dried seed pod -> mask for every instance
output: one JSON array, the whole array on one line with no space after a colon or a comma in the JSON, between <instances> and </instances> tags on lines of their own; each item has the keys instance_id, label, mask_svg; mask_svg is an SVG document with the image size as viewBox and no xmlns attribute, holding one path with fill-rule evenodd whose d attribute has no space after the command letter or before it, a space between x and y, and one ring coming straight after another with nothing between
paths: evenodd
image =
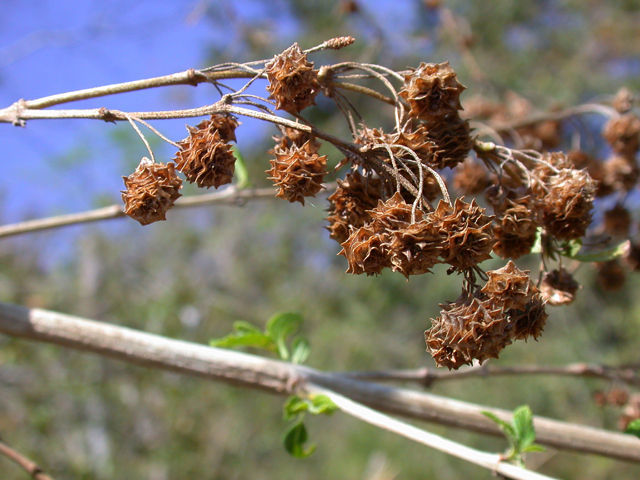
<instances>
[{"instance_id":1,"label":"dried seed pod","mask_svg":"<svg viewBox=\"0 0 640 480\"><path fill-rule=\"evenodd\" d=\"M505 266L499 269L487 272L488 280L481 290L487 297L491 301L496 305L500 305L505 310L517 310L524 309L533 297L539 291L529 279L529 271L520 270L511 259Z\"/></svg>"},{"instance_id":2,"label":"dried seed pod","mask_svg":"<svg viewBox=\"0 0 640 480\"><path fill-rule=\"evenodd\" d=\"M535 293L527 304L524 309L515 310L509 310L507 314L509 321L512 326L513 330L512 334L514 339L521 339L525 340L530 337L537 339L541 334L544 328L548 316L545 310L545 303L540 293Z\"/></svg>"},{"instance_id":3,"label":"dried seed pod","mask_svg":"<svg viewBox=\"0 0 640 480\"><path fill-rule=\"evenodd\" d=\"M404 228L411 222L412 216L412 206L405 202L402 196L397 191L394 195L385 201L379 200L377 206L369 212L372 219L372 223L377 231L390 231ZM416 211L416 220L422 220L422 211Z\"/></svg>"},{"instance_id":4,"label":"dried seed pod","mask_svg":"<svg viewBox=\"0 0 640 480\"><path fill-rule=\"evenodd\" d=\"M618 203L613 207L604 212L603 224L605 232L615 237L626 237L628 236L631 224L631 214L622 204Z\"/></svg>"},{"instance_id":5,"label":"dried seed pod","mask_svg":"<svg viewBox=\"0 0 640 480\"><path fill-rule=\"evenodd\" d=\"M632 113L628 113L612 119L605 125L602 134L605 139L611 146L614 152L621 155L629 157L633 157L640 148L640 118Z\"/></svg>"},{"instance_id":6,"label":"dried seed pod","mask_svg":"<svg viewBox=\"0 0 640 480\"><path fill-rule=\"evenodd\" d=\"M429 128L428 139L433 143L429 165L435 168L441 169L447 167L453 168L458 164L464 161L473 145L474 141L470 134L470 128L467 120L463 120L456 116L447 121L435 124Z\"/></svg>"},{"instance_id":7,"label":"dried seed pod","mask_svg":"<svg viewBox=\"0 0 640 480\"><path fill-rule=\"evenodd\" d=\"M455 167L454 171L453 182L454 187L459 193L470 195L477 195L483 192L490 184L490 178L489 173L483 165L468 158L464 162Z\"/></svg>"},{"instance_id":8,"label":"dried seed pod","mask_svg":"<svg viewBox=\"0 0 640 480\"><path fill-rule=\"evenodd\" d=\"M612 191L631 191L636 185L640 176L640 170L637 165L634 158L620 155L615 155L604 162L604 174L602 183L607 190Z\"/></svg>"},{"instance_id":9,"label":"dried seed pod","mask_svg":"<svg viewBox=\"0 0 640 480\"><path fill-rule=\"evenodd\" d=\"M284 135L281 137L273 137L277 144L269 153L274 153L277 149L285 150L295 146L301 147L305 146L305 147L309 153L317 153L320 147L320 144L314 136L310 133L288 127L284 127Z\"/></svg>"},{"instance_id":10,"label":"dried seed pod","mask_svg":"<svg viewBox=\"0 0 640 480\"><path fill-rule=\"evenodd\" d=\"M438 64L424 63L404 77L404 85L398 94L407 101L410 107L410 113L412 117L427 120L457 115L457 111L462 108L459 99L461 92L466 88L458 82L454 71L447 62Z\"/></svg>"},{"instance_id":11,"label":"dried seed pod","mask_svg":"<svg viewBox=\"0 0 640 480\"><path fill-rule=\"evenodd\" d=\"M369 226L364 226L353 231L346 241L342 243L342 249L338 255L343 255L347 259L348 265L347 273L356 274L360 274L365 273L369 275L379 274L384 268L391 266L387 247L388 239L384 233L377 232Z\"/></svg>"},{"instance_id":12,"label":"dried seed pod","mask_svg":"<svg viewBox=\"0 0 640 480\"><path fill-rule=\"evenodd\" d=\"M330 204L328 217L330 237L341 243L347 240L352 230L363 226L371 220L371 216L367 211L375 208L382 196L382 183L378 178L364 177L356 171L347 175L344 180L338 180L338 185L334 193L328 197Z\"/></svg>"},{"instance_id":13,"label":"dried seed pod","mask_svg":"<svg viewBox=\"0 0 640 480\"><path fill-rule=\"evenodd\" d=\"M501 350L511 343L510 327L502 309L496 307L490 302L482 301L477 298L463 299L442 306L440 316L432 320L432 327L425 332L425 339L428 351L432 356L438 366L444 366L450 369L456 369L465 364L471 364L476 359L481 362L489 358L497 358Z\"/></svg>"},{"instance_id":14,"label":"dried seed pod","mask_svg":"<svg viewBox=\"0 0 640 480\"><path fill-rule=\"evenodd\" d=\"M574 301L576 293L581 286L565 268L559 268L545 274L540 289L542 297L546 303L554 306L571 304Z\"/></svg>"},{"instance_id":15,"label":"dried seed pod","mask_svg":"<svg viewBox=\"0 0 640 480\"><path fill-rule=\"evenodd\" d=\"M175 172L175 167L173 163L163 164L154 162L144 157L134 172L130 175L123 178L126 190L121 192L124 204L124 213L137 221L141 224L146 225L161 220L166 220L166 211L171 208L176 200L181 196L179 192L182 182Z\"/></svg>"},{"instance_id":16,"label":"dried seed pod","mask_svg":"<svg viewBox=\"0 0 640 480\"><path fill-rule=\"evenodd\" d=\"M502 205L498 204L493 205L496 215L496 221L494 225L494 229L495 242L493 249L498 255L504 258L511 258L516 259L530 252L535 242L538 224L535 217L536 215L533 205L533 199L529 196L525 196L512 199L505 198Z\"/></svg>"},{"instance_id":17,"label":"dried seed pod","mask_svg":"<svg viewBox=\"0 0 640 480\"><path fill-rule=\"evenodd\" d=\"M477 205L474 200L469 204L458 198L452 207L441 200L435 211L429 215L429 220L437 225L444 240L444 245L442 256L444 263L448 263L458 271L466 270L489 258L494 242L492 228L492 216L485 215L485 209Z\"/></svg>"},{"instance_id":18,"label":"dried seed pod","mask_svg":"<svg viewBox=\"0 0 640 480\"><path fill-rule=\"evenodd\" d=\"M183 173L189 182L196 183L198 187L203 188L218 187L232 182L235 166L235 158L231 145L226 142L235 139L234 129L238 122L232 117L221 115L214 115L211 119L200 123L195 127L187 126L189 137L179 142L180 149L175 153L176 168Z\"/></svg>"},{"instance_id":19,"label":"dried seed pod","mask_svg":"<svg viewBox=\"0 0 640 480\"><path fill-rule=\"evenodd\" d=\"M314 99L320 87L317 77L317 71L313 69L313 63L307 60L307 56L300 48L296 42L293 45L274 57L271 61L265 64L265 70L269 83L267 87L271 98L276 99L276 108L281 109L293 114L297 114L305 108L315 103Z\"/></svg>"},{"instance_id":20,"label":"dried seed pod","mask_svg":"<svg viewBox=\"0 0 640 480\"><path fill-rule=\"evenodd\" d=\"M293 202L298 201L304 205L304 197L315 196L322 188L322 182L326 172L326 155L321 156L316 153L309 153L308 142L301 147L293 146L288 149L278 149L274 152L276 158L271 160L271 169L266 172L274 183L279 189L275 196Z\"/></svg>"},{"instance_id":21,"label":"dried seed pod","mask_svg":"<svg viewBox=\"0 0 640 480\"><path fill-rule=\"evenodd\" d=\"M428 220L424 219L415 223L407 225L405 228L396 230L389 234L390 238L389 247L391 258L391 270L400 272L407 278L411 275L427 274L433 266L438 263L443 249L443 240L437 228Z\"/></svg>"},{"instance_id":22,"label":"dried seed pod","mask_svg":"<svg viewBox=\"0 0 640 480\"><path fill-rule=\"evenodd\" d=\"M603 163L583 151L577 150L573 150L568 152L567 156L572 168L579 169L586 169L589 174L597 184L596 197L601 197L610 194L613 190L610 185L609 185L604 182L605 176L605 169Z\"/></svg>"},{"instance_id":23,"label":"dried seed pod","mask_svg":"<svg viewBox=\"0 0 640 480\"><path fill-rule=\"evenodd\" d=\"M582 237L591 221L591 212L596 186L593 180L586 171L569 168L563 168L554 173L539 175L532 189L535 195L538 206L542 213L542 222L550 234L561 240L569 240Z\"/></svg>"},{"instance_id":24,"label":"dried seed pod","mask_svg":"<svg viewBox=\"0 0 640 480\"><path fill-rule=\"evenodd\" d=\"M626 279L626 274L620 262L616 259L596 264L597 272L596 280L598 284L603 291L613 291L618 290L623 287Z\"/></svg>"}]
</instances>

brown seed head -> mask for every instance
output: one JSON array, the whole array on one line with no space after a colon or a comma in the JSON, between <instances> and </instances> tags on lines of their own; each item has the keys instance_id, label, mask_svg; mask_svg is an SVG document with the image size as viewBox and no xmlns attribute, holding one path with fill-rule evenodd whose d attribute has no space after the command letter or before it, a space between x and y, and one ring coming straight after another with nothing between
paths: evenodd
<instances>
[{"instance_id":1,"label":"brown seed head","mask_svg":"<svg viewBox=\"0 0 640 480\"><path fill-rule=\"evenodd\" d=\"M624 192L632 190L636 185L640 176L640 170L637 165L634 158L621 155L614 155L605 162L603 167L604 173L602 184L609 192L618 191Z\"/></svg>"},{"instance_id":2,"label":"brown seed head","mask_svg":"<svg viewBox=\"0 0 640 480\"><path fill-rule=\"evenodd\" d=\"M415 70L405 76L404 85L398 94L409 103L411 116L427 120L455 115L462 108L459 99L461 92L466 88L458 82L454 71L447 62L438 64L423 63Z\"/></svg>"},{"instance_id":3,"label":"brown seed head","mask_svg":"<svg viewBox=\"0 0 640 480\"><path fill-rule=\"evenodd\" d=\"M187 126L190 136L178 143L180 149L175 153L176 168L183 173L188 181L197 185L202 188L218 187L232 182L235 166L235 158L231 145L226 142L235 139L234 130L238 123L233 117L222 115L213 115L211 119L200 123L195 127Z\"/></svg>"},{"instance_id":4,"label":"brown seed head","mask_svg":"<svg viewBox=\"0 0 640 480\"><path fill-rule=\"evenodd\" d=\"M605 125L602 134L603 136L611 146L614 152L629 157L633 157L640 148L640 118L632 113L628 113L612 119Z\"/></svg>"},{"instance_id":5,"label":"brown seed head","mask_svg":"<svg viewBox=\"0 0 640 480\"><path fill-rule=\"evenodd\" d=\"M378 178L364 177L356 171L347 175L344 181L339 180L336 190L328 199L330 203L328 217L330 237L341 243L347 240L352 230L363 226L371 220L371 216L367 211L375 208L382 195L382 183Z\"/></svg>"},{"instance_id":6,"label":"brown seed head","mask_svg":"<svg viewBox=\"0 0 640 480\"><path fill-rule=\"evenodd\" d=\"M616 259L597 264L597 273L596 280L598 284L603 291L613 291L621 289L625 283L626 277L625 271L620 262Z\"/></svg>"},{"instance_id":7,"label":"brown seed head","mask_svg":"<svg viewBox=\"0 0 640 480\"><path fill-rule=\"evenodd\" d=\"M541 286L541 294L546 303L554 306L571 304L574 301L576 293L581 286L565 268L559 268L545 274Z\"/></svg>"},{"instance_id":8,"label":"brown seed head","mask_svg":"<svg viewBox=\"0 0 640 480\"><path fill-rule=\"evenodd\" d=\"M463 163L454 168L453 184L455 189L462 194L473 195L477 195L483 192L490 184L490 178L487 169L481 164L469 158L467 158Z\"/></svg>"},{"instance_id":9,"label":"brown seed head","mask_svg":"<svg viewBox=\"0 0 640 480\"><path fill-rule=\"evenodd\" d=\"M508 310L507 315L512 326L513 330L512 334L514 339L521 339L525 340L530 337L537 339L541 334L544 328L548 315L545 310L545 303L540 293L535 293L527 304L524 309L516 310Z\"/></svg>"},{"instance_id":10,"label":"brown seed head","mask_svg":"<svg viewBox=\"0 0 640 480\"><path fill-rule=\"evenodd\" d=\"M511 258L516 259L521 256L529 253L535 242L538 224L536 220L536 214L533 205L533 200L531 196L525 196L512 199L505 198L502 204L496 204L494 208L496 215L494 226L495 243L493 249L497 254L504 258Z\"/></svg>"},{"instance_id":11,"label":"brown seed head","mask_svg":"<svg viewBox=\"0 0 640 480\"><path fill-rule=\"evenodd\" d=\"M615 237L626 237L628 236L631 224L631 214L622 204L618 203L613 207L604 212L603 224L605 232Z\"/></svg>"},{"instance_id":12,"label":"brown seed head","mask_svg":"<svg viewBox=\"0 0 640 480\"><path fill-rule=\"evenodd\" d=\"M304 197L315 196L322 188L322 183L326 170L326 155L321 156L316 153L309 153L308 142L301 147L293 146L288 149L278 149L275 153L276 158L271 160L271 169L266 172L274 183L279 189L275 196L293 202L298 201L304 205Z\"/></svg>"},{"instance_id":13,"label":"brown seed head","mask_svg":"<svg viewBox=\"0 0 640 480\"><path fill-rule=\"evenodd\" d=\"M314 99L320 88L317 78L317 71L313 69L313 63L308 61L307 56L300 48L296 42L293 45L274 57L271 61L265 64L265 70L269 83L267 87L271 98L276 99L276 108L281 109L293 114L297 114L305 108L315 103Z\"/></svg>"},{"instance_id":14,"label":"brown seed head","mask_svg":"<svg viewBox=\"0 0 640 480\"><path fill-rule=\"evenodd\" d=\"M459 197L455 202L453 208L441 200L435 211L428 216L428 220L432 222L437 226L444 241L442 256L443 261L453 266L456 270L461 271L468 269L489 258L494 241L492 230L492 216L485 215L485 209L477 205L474 200L470 203L466 203Z\"/></svg>"},{"instance_id":15,"label":"brown seed head","mask_svg":"<svg viewBox=\"0 0 640 480\"><path fill-rule=\"evenodd\" d=\"M495 305L499 305L505 310L515 310L524 309L529 302L538 291L529 278L529 271L525 271L521 270L510 260L505 266L499 269L487 272L488 280L481 290Z\"/></svg>"},{"instance_id":16,"label":"brown seed head","mask_svg":"<svg viewBox=\"0 0 640 480\"><path fill-rule=\"evenodd\" d=\"M390 267L390 263L387 246L388 240L385 234L381 232L377 232L369 226L365 226L354 230L345 242L341 244L343 248L339 253L347 258L348 266L347 273L356 274L360 274L365 273L369 275L379 274L385 267Z\"/></svg>"},{"instance_id":17,"label":"brown seed head","mask_svg":"<svg viewBox=\"0 0 640 480\"><path fill-rule=\"evenodd\" d=\"M164 164L154 163L145 157L134 172L127 177L123 177L126 190L121 192L124 204L124 213L144 225L160 220L166 220L166 211L171 208L176 200L181 196L179 192L182 185L181 179L177 176L173 163Z\"/></svg>"}]
</instances>

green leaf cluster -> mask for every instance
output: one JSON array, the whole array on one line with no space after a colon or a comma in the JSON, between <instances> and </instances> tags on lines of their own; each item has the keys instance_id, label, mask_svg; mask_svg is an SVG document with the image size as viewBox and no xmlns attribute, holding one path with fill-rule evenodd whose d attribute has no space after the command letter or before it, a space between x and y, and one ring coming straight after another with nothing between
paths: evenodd
<instances>
[{"instance_id":1,"label":"green leaf cluster","mask_svg":"<svg viewBox=\"0 0 640 480\"><path fill-rule=\"evenodd\" d=\"M533 415L529 405L523 405L514 410L512 422L509 423L499 418L494 414L485 410L482 413L497 424L502 431L509 442L510 447L505 455L504 459L508 461L512 461L520 465L524 466L523 455L528 452L544 451L545 448L535 443L535 430L533 424Z\"/></svg>"},{"instance_id":2,"label":"green leaf cluster","mask_svg":"<svg viewBox=\"0 0 640 480\"><path fill-rule=\"evenodd\" d=\"M304 363L310 354L310 346L306 338L294 335L301 327L303 320L299 313L278 313L269 319L263 331L249 322L243 321L236 321L233 325L234 332L219 339L211 339L209 343L214 347L227 348L250 347L269 351L277 354L280 359L297 364Z\"/></svg>"},{"instance_id":3,"label":"green leaf cluster","mask_svg":"<svg viewBox=\"0 0 640 480\"><path fill-rule=\"evenodd\" d=\"M309 456L317 449L315 444L304 446L308 439L308 435L306 427L304 423L304 417L307 412L316 415L324 414L329 415L338 409L334 402L326 395L318 394L305 398L295 395L289 397L284 405L284 419L292 421L284 437L283 443L285 448L288 453L297 458L305 458Z\"/></svg>"}]
</instances>

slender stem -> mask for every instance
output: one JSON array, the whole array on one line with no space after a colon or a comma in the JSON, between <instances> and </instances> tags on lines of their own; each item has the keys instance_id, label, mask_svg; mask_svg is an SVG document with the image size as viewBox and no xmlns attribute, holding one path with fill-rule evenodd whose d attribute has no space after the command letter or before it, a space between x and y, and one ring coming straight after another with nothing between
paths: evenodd
<instances>
[{"instance_id":1,"label":"slender stem","mask_svg":"<svg viewBox=\"0 0 640 480\"><path fill-rule=\"evenodd\" d=\"M326 395L345 413L377 427L394 433L437 450L501 474L509 478L521 480L553 480L553 478L508 463L502 462L500 454L493 454L477 450L435 434L425 431L407 423L403 422L353 401L346 397L330 390L319 388L309 385L309 390Z\"/></svg>"},{"instance_id":2,"label":"slender stem","mask_svg":"<svg viewBox=\"0 0 640 480\"><path fill-rule=\"evenodd\" d=\"M4 456L15 463L30 475L34 480L52 480L52 478L43 472L43 471L37 464L8 445L5 442L0 440L0 455Z\"/></svg>"},{"instance_id":3,"label":"slender stem","mask_svg":"<svg viewBox=\"0 0 640 480\"><path fill-rule=\"evenodd\" d=\"M79 224L126 217L120 205L112 205L105 207L82 212L26 221L8 225L0 226L0 238ZM177 209L219 204L240 205L250 200L269 198L276 198L274 189L270 188L252 189L241 189L229 188L222 191L184 197L178 199L172 209ZM334 184L328 184L325 188L330 189Z\"/></svg>"},{"instance_id":4,"label":"slender stem","mask_svg":"<svg viewBox=\"0 0 640 480\"><path fill-rule=\"evenodd\" d=\"M512 412L456 400L432 394L361 381L339 374L322 372L312 368L290 364L253 355L175 340L127 328L40 309L30 309L0 302L0 332L12 336L61 345L67 348L86 351L136 364L190 375L280 394L288 394L301 390L312 384L331 390L377 410L454 427L500 436L501 432L497 426L483 415L482 411L489 411L505 421L511 421ZM539 417L535 417L534 422L538 443L562 449L595 454L640 463L640 441L636 437Z\"/></svg>"}]
</instances>

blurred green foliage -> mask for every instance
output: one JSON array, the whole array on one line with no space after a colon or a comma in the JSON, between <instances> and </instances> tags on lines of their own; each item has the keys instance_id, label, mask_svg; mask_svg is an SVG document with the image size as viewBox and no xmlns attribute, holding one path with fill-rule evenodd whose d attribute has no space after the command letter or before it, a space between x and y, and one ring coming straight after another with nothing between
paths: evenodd
<instances>
[{"instance_id":1,"label":"blurred green foliage","mask_svg":"<svg viewBox=\"0 0 640 480\"><path fill-rule=\"evenodd\" d=\"M303 207L276 200L236 207L205 208L169 213L168 221L146 227L122 220L116 226L85 226L72 245L73 255L51 262L49 252L65 236L57 231L0 242L0 297L4 301L61 311L199 343L228 334L237 320L261 325L276 312L297 311L304 317L303 333L314 345L308 364L326 370L412 368L434 364L424 351L423 332L439 309L437 303L457 298L460 281L437 267L433 274L407 280L389 271L376 278L347 276L339 248L323 230L326 201L318 197ZM282 399L54 347L0 336L0 432L8 442L37 461L54 477L81 479L139 478L153 480L184 478L228 479L415 478L429 479L492 478L489 473L338 414L307 419L318 451L306 460L292 459L282 447ZM615 93L622 84L640 90L640 2L554 1L442 2L471 25L471 49L485 76L475 81L452 33L438 29L439 13L420 2L362 2L360 13L345 14L340 2L273 1L274 9L259 16L242 15L242 2L210 2L207 11L212 28L234 29L235 41L229 45L212 45L208 64L268 57L295 40L308 47L336 35L353 34L359 42L344 51L318 54L317 60L359 58L401 69L421 62L450 60L469 92L499 98L506 90L517 90L543 107ZM618 364L637 361L640 309L632 294L640 287L638 278L628 278L626 290L613 294L594 293L593 272L584 266L577 277L584 286L575 305L552 310L541 341L511 345L494 365L585 362ZM510 410L526 402L535 414L616 430L617 411L593 405L592 393L611 385L592 379L529 376L482 378L433 384L431 392ZM638 478L639 467L601 458L549 451L531 455L532 464L547 474L567 478ZM263 184L273 129L248 145L239 144L253 185ZM487 451L502 451L504 440L428 425L435 432ZM309 118L337 134L344 135L345 124L328 103L322 101ZM390 120L364 98L351 97L373 128ZM1 478L22 479L25 474L0 457ZM117 131L112 138L125 157L131 137ZM498 267L501 262L489 260L486 269ZM288 33L278 29L285 24L291 26Z\"/></svg>"}]
</instances>

